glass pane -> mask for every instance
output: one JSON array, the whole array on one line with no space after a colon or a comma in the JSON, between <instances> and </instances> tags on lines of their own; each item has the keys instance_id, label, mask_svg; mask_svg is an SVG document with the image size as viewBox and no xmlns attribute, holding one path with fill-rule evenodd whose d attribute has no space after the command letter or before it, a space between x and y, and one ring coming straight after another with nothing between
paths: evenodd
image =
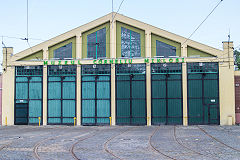
<instances>
[{"instance_id":1,"label":"glass pane","mask_svg":"<svg viewBox=\"0 0 240 160\"><path fill-rule=\"evenodd\" d=\"M51 65L53 66L48 66L48 75L51 76L63 76L76 75L76 65L61 65L55 66L57 65Z\"/></svg>"},{"instance_id":2,"label":"glass pane","mask_svg":"<svg viewBox=\"0 0 240 160\"><path fill-rule=\"evenodd\" d=\"M104 29L101 29L95 32L88 35L87 38L87 58L94 58L92 59L102 58L106 57L106 28L102 28Z\"/></svg>"},{"instance_id":3,"label":"glass pane","mask_svg":"<svg viewBox=\"0 0 240 160\"><path fill-rule=\"evenodd\" d=\"M104 28L102 29L97 31L97 58L105 58L106 56L106 28Z\"/></svg>"},{"instance_id":4,"label":"glass pane","mask_svg":"<svg viewBox=\"0 0 240 160\"><path fill-rule=\"evenodd\" d=\"M91 58L96 59L96 43L97 45L96 38L96 32L93 33L88 35L87 38L87 58Z\"/></svg>"},{"instance_id":5,"label":"glass pane","mask_svg":"<svg viewBox=\"0 0 240 160\"><path fill-rule=\"evenodd\" d=\"M204 62L201 62L197 63L189 63L187 64L188 72L189 73L200 73L198 72L207 73L218 73L218 63L211 63L207 62L203 63Z\"/></svg>"},{"instance_id":6,"label":"glass pane","mask_svg":"<svg viewBox=\"0 0 240 160\"><path fill-rule=\"evenodd\" d=\"M176 56L176 47L169 45L160 41L156 40L156 56L162 56L167 57L172 56Z\"/></svg>"},{"instance_id":7,"label":"glass pane","mask_svg":"<svg viewBox=\"0 0 240 160\"><path fill-rule=\"evenodd\" d=\"M123 27L121 27L121 56L124 57L141 57L141 44L140 33L135 32L131 30L127 29Z\"/></svg>"},{"instance_id":8,"label":"glass pane","mask_svg":"<svg viewBox=\"0 0 240 160\"><path fill-rule=\"evenodd\" d=\"M37 75L41 76L43 75L43 71L42 66L16 66L16 76L25 76L29 75L27 76Z\"/></svg>"},{"instance_id":9,"label":"glass pane","mask_svg":"<svg viewBox=\"0 0 240 160\"><path fill-rule=\"evenodd\" d=\"M68 44L63 46L55 50L54 51L54 58L60 59L61 60L65 58L72 58L72 43L70 43Z\"/></svg>"}]
</instances>

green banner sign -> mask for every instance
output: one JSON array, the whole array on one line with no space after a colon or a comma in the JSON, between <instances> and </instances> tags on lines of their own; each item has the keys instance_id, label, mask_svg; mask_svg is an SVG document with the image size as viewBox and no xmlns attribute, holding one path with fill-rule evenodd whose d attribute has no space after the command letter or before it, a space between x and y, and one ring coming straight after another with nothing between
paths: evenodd
<instances>
[{"instance_id":1,"label":"green banner sign","mask_svg":"<svg viewBox=\"0 0 240 160\"><path fill-rule=\"evenodd\" d=\"M91 63L89 64L129 64L133 63L133 59L100 59L98 60L91 60ZM142 64L143 63L182 63L184 62L184 58L167 58L169 59L161 58L158 59L154 58L146 58L141 60L143 60ZM51 61L44 61L44 65L72 65L77 64L81 65L82 64L81 62L87 60L61 60L55 61L49 60Z\"/></svg>"}]
</instances>

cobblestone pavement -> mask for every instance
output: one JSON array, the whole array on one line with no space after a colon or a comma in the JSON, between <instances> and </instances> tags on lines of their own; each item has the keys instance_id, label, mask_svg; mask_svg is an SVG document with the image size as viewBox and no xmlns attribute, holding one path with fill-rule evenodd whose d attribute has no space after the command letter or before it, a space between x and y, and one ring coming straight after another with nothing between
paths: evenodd
<instances>
[{"instance_id":1,"label":"cobblestone pavement","mask_svg":"<svg viewBox=\"0 0 240 160\"><path fill-rule=\"evenodd\" d=\"M158 159L163 160L167 159L180 160L189 160L193 159L210 160L217 160L221 159L226 160L240 160L240 126L186 126L166 126L161 126L78 126L7 126L0 126L0 160L30 160L35 159L50 160L54 159L59 160L67 159L66 160L76 159L87 160L87 159L94 160L108 160L123 159L129 160L133 159L140 160L154 160Z\"/></svg>"}]
</instances>

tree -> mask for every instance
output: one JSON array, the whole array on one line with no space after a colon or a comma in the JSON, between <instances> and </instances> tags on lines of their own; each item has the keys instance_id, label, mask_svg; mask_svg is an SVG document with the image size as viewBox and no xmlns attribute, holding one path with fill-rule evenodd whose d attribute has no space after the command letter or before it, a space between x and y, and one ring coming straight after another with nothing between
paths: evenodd
<instances>
[{"instance_id":1,"label":"tree","mask_svg":"<svg viewBox=\"0 0 240 160\"><path fill-rule=\"evenodd\" d=\"M237 71L238 70L240 69L240 51L236 50L234 50L234 63L237 67Z\"/></svg>"}]
</instances>

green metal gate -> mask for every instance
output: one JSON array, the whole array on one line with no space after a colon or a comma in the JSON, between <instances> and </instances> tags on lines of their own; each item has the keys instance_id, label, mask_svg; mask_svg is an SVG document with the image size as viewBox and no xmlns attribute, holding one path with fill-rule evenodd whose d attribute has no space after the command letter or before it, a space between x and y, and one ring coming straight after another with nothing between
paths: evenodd
<instances>
[{"instance_id":1,"label":"green metal gate","mask_svg":"<svg viewBox=\"0 0 240 160\"><path fill-rule=\"evenodd\" d=\"M145 71L146 73L146 68L145 64L117 64L116 67L116 123L119 125L146 125L146 76Z\"/></svg>"},{"instance_id":2,"label":"green metal gate","mask_svg":"<svg viewBox=\"0 0 240 160\"><path fill-rule=\"evenodd\" d=\"M151 64L151 82L152 109L151 113L152 115L152 123L153 125L168 124L182 124L182 73L182 69L181 64L177 63L166 63L162 64L159 63L155 64Z\"/></svg>"},{"instance_id":3,"label":"green metal gate","mask_svg":"<svg viewBox=\"0 0 240 160\"><path fill-rule=\"evenodd\" d=\"M188 124L218 124L220 123L219 116L219 82L218 63L188 63L187 67L188 69Z\"/></svg>"},{"instance_id":4,"label":"green metal gate","mask_svg":"<svg viewBox=\"0 0 240 160\"><path fill-rule=\"evenodd\" d=\"M74 123L74 117L76 117L76 65L61 65L57 66L48 66L48 95L47 93L48 101L48 121L47 119L48 124L70 124L70 125Z\"/></svg>"},{"instance_id":5,"label":"green metal gate","mask_svg":"<svg viewBox=\"0 0 240 160\"><path fill-rule=\"evenodd\" d=\"M109 125L110 122L109 119L111 112L111 65L82 65L82 73L81 71L82 79L82 94L81 92L82 98L81 96L82 102L82 117L82 124L85 125Z\"/></svg>"},{"instance_id":6,"label":"green metal gate","mask_svg":"<svg viewBox=\"0 0 240 160\"><path fill-rule=\"evenodd\" d=\"M17 66L15 69L15 113L14 124L17 125L38 124L39 122L38 118L40 117L41 119L42 120L42 81L43 71L42 66ZM42 125L42 121L41 122Z\"/></svg>"}]
</instances>

